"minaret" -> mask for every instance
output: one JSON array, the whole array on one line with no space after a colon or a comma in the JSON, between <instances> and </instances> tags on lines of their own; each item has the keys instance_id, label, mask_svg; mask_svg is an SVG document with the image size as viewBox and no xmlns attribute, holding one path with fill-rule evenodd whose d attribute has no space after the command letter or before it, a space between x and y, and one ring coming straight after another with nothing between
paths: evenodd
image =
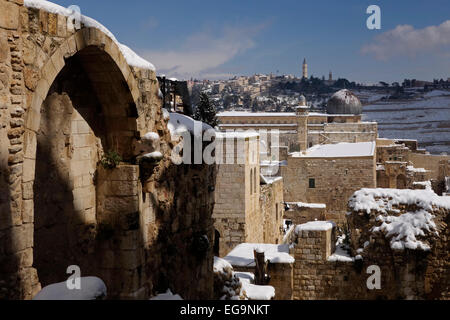
<instances>
[{"instance_id":1,"label":"minaret","mask_svg":"<svg viewBox=\"0 0 450 320\"><path fill-rule=\"evenodd\" d=\"M332 73L330 70L329 75L329 81L332 81Z\"/></svg>"},{"instance_id":2,"label":"minaret","mask_svg":"<svg viewBox=\"0 0 450 320\"><path fill-rule=\"evenodd\" d=\"M303 64L303 73L302 71L303 76L302 77L306 79L307 77L308 79L308 67L306 62L306 58L305 57Z\"/></svg>"},{"instance_id":3,"label":"minaret","mask_svg":"<svg viewBox=\"0 0 450 320\"><path fill-rule=\"evenodd\" d=\"M308 126L309 108L305 98L302 94L301 99L301 105L297 106L296 108L297 130L297 138L300 151L305 151L308 147Z\"/></svg>"}]
</instances>

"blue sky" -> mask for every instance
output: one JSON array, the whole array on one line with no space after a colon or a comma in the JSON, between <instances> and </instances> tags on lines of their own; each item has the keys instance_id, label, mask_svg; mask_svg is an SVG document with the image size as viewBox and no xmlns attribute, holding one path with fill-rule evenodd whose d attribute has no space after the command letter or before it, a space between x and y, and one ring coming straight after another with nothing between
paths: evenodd
<instances>
[{"instance_id":1,"label":"blue sky","mask_svg":"<svg viewBox=\"0 0 450 320\"><path fill-rule=\"evenodd\" d=\"M90 16L105 25L121 42L126 44L155 65L159 73L180 78L227 78L233 75L248 75L259 73L301 74L301 63L306 56L310 74L321 77L332 70L335 78L342 77L359 82L397 81L409 78L428 80L450 77L450 1L446 0L394 0L347 0L343 1L325 0L304 1L296 0L228 0L222 1L186 0L157 1L52 0L62 6L79 5L83 14ZM366 9L371 3L381 7L381 30L369 30L366 26Z\"/></svg>"}]
</instances>

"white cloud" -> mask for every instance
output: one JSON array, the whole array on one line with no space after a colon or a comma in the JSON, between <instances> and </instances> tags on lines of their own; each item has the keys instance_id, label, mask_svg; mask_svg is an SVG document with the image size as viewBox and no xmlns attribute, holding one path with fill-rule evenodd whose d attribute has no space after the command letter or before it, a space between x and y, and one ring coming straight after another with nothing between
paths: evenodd
<instances>
[{"instance_id":1,"label":"white cloud","mask_svg":"<svg viewBox=\"0 0 450 320\"><path fill-rule=\"evenodd\" d=\"M262 25L247 27L226 27L221 31L219 35L215 35L210 31L205 31L196 33L190 36L181 44L179 48L170 50L145 50L140 52L142 56L150 61L156 66L158 73L165 74L172 77L183 78L214 76L221 78L231 76L231 74L218 68L238 55L243 53L255 46L254 37L266 26Z\"/></svg>"},{"instance_id":2,"label":"white cloud","mask_svg":"<svg viewBox=\"0 0 450 320\"><path fill-rule=\"evenodd\" d=\"M416 29L410 25L399 25L394 29L390 30L375 37L373 43L364 45L360 51L364 54L369 54L374 55L377 60L385 60L397 56L407 56L414 57L421 53L446 54L445 48L450 45L450 19L437 26L429 26L422 29Z\"/></svg>"}]
</instances>

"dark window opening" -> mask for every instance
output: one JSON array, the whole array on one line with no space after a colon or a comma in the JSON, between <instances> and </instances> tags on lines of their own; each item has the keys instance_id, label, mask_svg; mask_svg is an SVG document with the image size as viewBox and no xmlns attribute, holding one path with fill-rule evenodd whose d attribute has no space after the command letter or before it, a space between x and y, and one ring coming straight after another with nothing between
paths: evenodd
<instances>
[{"instance_id":1,"label":"dark window opening","mask_svg":"<svg viewBox=\"0 0 450 320\"><path fill-rule=\"evenodd\" d=\"M315 179L309 179L309 188L315 188Z\"/></svg>"}]
</instances>

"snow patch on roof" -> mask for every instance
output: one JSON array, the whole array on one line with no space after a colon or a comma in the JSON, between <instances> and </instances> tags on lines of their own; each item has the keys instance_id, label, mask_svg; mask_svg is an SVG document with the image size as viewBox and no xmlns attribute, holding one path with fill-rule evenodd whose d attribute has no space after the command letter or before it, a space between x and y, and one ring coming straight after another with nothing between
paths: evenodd
<instances>
[{"instance_id":1,"label":"snow patch on roof","mask_svg":"<svg viewBox=\"0 0 450 320\"><path fill-rule=\"evenodd\" d=\"M243 283L241 280L242 286L241 293L245 293L246 297L250 300L270 300L274 298L275 296L275 288L271 286L264 286L251 284L245 281Z\"/></svg>"},{"instance_id":2,"label":"snow patch on roof","mask_svg":"<svg viewBox=\"0 0 450 320\"><path fill-rule=\"evenodd\" d=\"M301 231L326 231L332 229L335 225L335 223L331 221L312 221L304 224L297 225L295 229L295 233L297 234Z\"/></svg>"},{"instance_id":3,"label":"snow patch on roof","mask_svg":"<svg viewBox=\"0 0 450 320\"><path fill-rule=\"evenodd\" d=\"M234 269L233 268L231 264L226 260L215 256L214 258L214 262L213 267L214 272L225 273L228 268L230 271Z\"/></svg>"},{"instance_id":4,"label":"snow patch on roof","mask_svg":"<svg viewBox=\"0 0 450 320\"><path fill-rule=\"evenodd\" d=\"M80 285L81 285L81 290L70 290L68 289L66 281L54 284L49 285L43 288L32 300L96 300L101 298L106 297L107 291L106 285L100 278L94 277L82 277Z\"/></svg>"},{"instance_id":5,"label":"snow patch on roof","mask_svg":"<svg viewBox=\"0 0 450 320\"><path fill-rule=\"evenodd\" d=\"M271 263L292 263L296 260L289 254L289 245L266 244L256 243L242 243L235 247L224 259L228 261L231 265L236 266L242 266L253 267L255 266L254 255L254 250L258 249L265 252L265 259Z\"/></svg>"},{"instance_id":6,"label":"snow patch on roof","mask_svg":"<svg viewBox=\"0 0 450 320\"><path fill-rule=\"evenodd\" d=\"M293 206L297 206L299 208L307 208L324 209L326 208L326 204L318 203L312 203L294 202L287 202L287 203L289 207Z\"/></svg>"},{"instance_id":7,"label":"snow patch on roof","mask_svg":"<svg viewBox=\"0 0 450 320\"><path fill-rule=\"evenodd\" d=\"M318 158L335 157L339 158L342 157L352 157L373 156L375 151L376 143L374 142L362 142L358 143L342 143L332 144L316 145L308 149L304 152L296 152L292 153L292 157Z\"/></svg>"},{"instance_id":8,"label":"snow patch on roof","mask_svg":"<svg viewBox=\"0 0 450 320\"><path fill-rule=\"evenodd\" d=\"M183 300L180 295L176 294L173 294L169 288L166 293L160 294L150 299L151 300Z\"/></svg>"},{"instance_id":9,"label":"snow patch on roof","mask_svg":"<svg viewBox=\"0 0 450 320\"><path fill-rule=\"evenodd\" d=\"M87 16L81 15L81 23L88 27L94 28L100 30L111 38L118 46L121 52L129 65L135 67L155 71L155 68L153 64L147 61L135 53L135 52L125 45L121 44L109 30L97 21ZM68 9L48 1L42 0L24 0L24 5L29 8L40 9L46 11L50 13L57 14L65 16L70 16L74 13Z\"/></svg>"}]
</instances>

